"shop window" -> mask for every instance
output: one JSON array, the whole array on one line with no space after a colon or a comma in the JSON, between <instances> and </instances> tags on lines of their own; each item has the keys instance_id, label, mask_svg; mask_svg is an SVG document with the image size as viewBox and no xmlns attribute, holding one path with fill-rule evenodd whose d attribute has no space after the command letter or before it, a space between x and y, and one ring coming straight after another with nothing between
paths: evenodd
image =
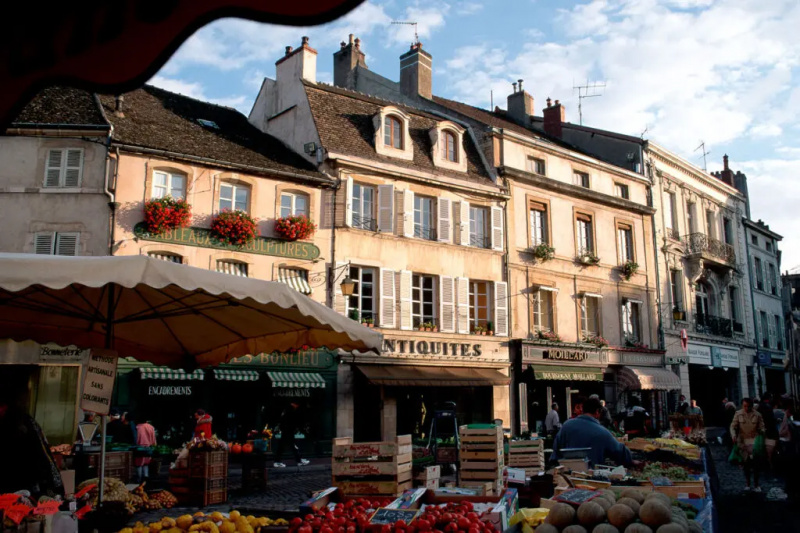
<instances>
[{"instance_id":1,"label":"shop window","mask_svg":"<svg viewBox=\"0 0 800 533\"><path fill-rule=\"evenodd\" d=\"M615 183L615 193L617 197L624 199L629 199L629 186L625 184L619 183Z\"/></svg>"},{"instance_id":2,"label":"shop window","mask_svg":"<svg viewBox=\"0 0 800 533\"><path fill-rule=\"evenodd\" d=\"M470 329L473 330L477 327L481 327L486 328L491 319L492 305L491 306L490 284L485 281L476 281L470 280L469 285L469 313Z\"/></svg>"},{"instance_id":3,"label":"shop window","mask_svg":"<svg viewBox=\"0 0 800 533\"><path fill-rule=\"evenodd\" d=\"M45 170L44 187L49 188L72 188L79 187L81 183L82 173L83 149L53 149L47 151Z\"/></svg>"},{"instance_id":4,"label":"shop window","mask_svg":"<svg viewBox=\"0 0 800 533\"><path fill-rule=\"evenodd\" d=\"M184 174L161 171L154 171L151 189L151 199L163 198L168 196L175 199L185 199L186 195L186 177Z\"/></svg>"},{"instance_id":5,"label":"shop window","mask_svg":"<svg viewBox=\"0 0 800 533\"><path fill-rule=\"evenodd\" d=\"M300 193L282 192L281 196L280 218L291 216L309 216L309 199L308 195Z\"/></svg>"},{"instance_id":6,"label":"shop window","mask_svg":"<svg viewBox=\"0 0 800 533\"><path fill-rule=\"evenodd\" d=\"M678 270L670 270L671 300L673 307L673 311L676 310L680 312L684 312L683 293L683 282L682 271Z\"/></svg>"},{"instance_id":7,"label":"shop window","mask_svg":"<svg viewBox=\"0 0 800 533\"><path fill-rule=\"evenodd\" d=\"M764 289L764 283L762 265L762 260L758 257L754 257L754 266L755 274L757 289L763 291Z\"/></svg>"},{"instance_id":8,"label":"shop window","mask_svg":"<svg viewBox=\"0 0 800 533\"><path fill-rule=\"evenodd\" d=\"M384 118L384 145L390 147L400 150L403 150L404 146L403 124L400 119L392 115L389 115Z\"/></svg>"},{"instance_id":9,"label":"shop window","mask_svg":"<svg viewBox=\"0 0 800 533\"><path fill-rule=\"evenodd\" d=\"M353 183L352 202L352 227L362 229L373 231L377 231L377 225L375 215L375 206L376 188L371 186L364 185L357 183Z\"/></svg>"},{"instance_id":10,"label":"shop window","mask_svg":"<svg viewBox=\"0 0 800 533\"><path fill-rule=\"evenodd\" d=\"M243 277L248 277L248 264L243 262L227 260L218 260L216 267L217 272Z\"/></svg>"},{"instance_id":11,"label":"shop window","mask_svg":"<svg viewBox=\"0 0 800 533\"><path fill-rule=\"evenodd\" d=\"M429 197L414 195L414 236L420 238L428 240L436 240L434 225L434 199Z\"/></svg>"},{"instance_id":12,"label":"shop window","mask_svg":"<svg viewBox=\"0 0 800 533\"><path fill-rule=\"evenodd\" d=\"M532 157L528 157L527 162L527 171L533 173L538 174L544 176L546 175L546 170L545 161L542 159Z\"/></svg>"},{"instance_id":13,"label":"shop window","mask_svg":"<svg viewBox=\"0 0 800 533\"><path fill-rule=\"evenodd\" d=\"M376 319L376 295L375 291L376 277L376 269L362 267L350 266L349 277L356 282L353 294L347 298L347 309L348 315L355 319L356 312L359 319Z\"/></svg>"},{"instance_id":14,"label":"shop window","mask_svg":"<svg viewBox=\"0 0 800 533\"><path fill-rule=\"evenodd\" d=\"M767 348L771 347L770 346L769 331L770 327L768 319L767 313L763 311L760 311L761 335L761 343L762 347Z\"/></svg>"},{"instance_id":15,"label":"shop window","mask_svg":"<svg viewBox=\"0 0 800 533\"><path fill-rule=\"evenodd\" d=\"M601 335L601 320L600 322L601 298L595 295L584 294L581 300L581 326L583 337L592 337Z\"/></svg>"},{"instance_id":16,"label":"shop window","mask_svg":"<svg viewBox=\"0 0 800 533\"><path fill-rule=\"evenodd\" d=\"M535 331L544 331L548 332L553 331L554 325L554 297L556 293L552 290L548 290L543 288L540 288L533 293L532 309L533 313L533 323Z\"/></svg>"},{"instance_id":17,"label":"shop window","mask_svg":"<svg viewBox=\"0 0 800 533\"><path fill-rule=\"evenodd\" d=\"M576 221L577 243L579 256L586 254L594 254L593 222L591 215L581 214L577 214Z\"/></svg>"},{"instance_id":18,"label":"shop window","mask_svg":"<svg viewBox=\"0 0 800 533\"><path fill-rule=\"evenodd\" d=\"M783 352L784 346L784 341L783 343L784 336L783 329L782 320L780 315L775 315L774 318L775 322L776 342L776 349Z\"/></svg>"},{"instance_id":19,"label":"shop window","mask_svg":"<svg viewBox=\"0 0 800 533\"><path fill-rule=\"evenodd\" d=\"M632 226L625 224L619 224L617 227L618 252L619 264L624 264L629 261L634 261L633 240L633 235Z\"/></svg>"},{"instance_id":20,"label":"shop window","mask_svg":"<svg viewBox=\"0 0 800 533\"><path fill-rule=\"evenodd\" d=\"M470 206L470 245L482 248L491 248L491 238L489 232L489 211L487 207L474 206Z\"/></svg>"},{"instance_id":21,"label":"shop window","mask_svg":"<svg viewBox=\"0 0 800 533\"><path fill-rule=\"evenodd\" d=\"M636 343L641 341L641 302L631 300L627 300L622 305L623 338L632 343Z\"/></svg>"},{"instance_id":22,"label":"shop window","mask_svg":"<svg viewBox=\"0 0 800 533\"><path fill-rule=\"evenodd\" d=\"M79 251L80 232L68 232L64 233L58 232L41 232L34 235L34 253L42 255L52 255L77 256Z\"/></svg>"},{"instance_id":23,"label":"shop window","mask_svg":"<svg viewBox=\"0 0 800 533\"><path fill-rule=\"evenodd\" d=\"M412 321L415 328L427 323L438 325L436 318L436 277L427 275L415 274L412 277Z\"/></svg>"},{"instance_id":24,"label":"shop window","mask_svg":"<svg viewBox=\"0 0 800 533\"><path fill-rule=\"evenodd\" d=\"M531 201L530 204L530 224L531 246L535 247L541 244L545 244L549 243L547 222L547 205L543 203Z\"/></svg>"},{"instance_id":25,"label":"shop window","mask_svg":"<svg viewBox=\"0 0 800 533\"><path fill-rule=\"evenodd\" d=\"M152 258L166 261L181 264L183 263L183 257L178 254L167 252L160 252L149 252L148 256Z\"/></svg>"},{"instance_id":26,"label":"shop window","mask_svg":"<svg viewBox=\"0 0 800 533\"><path fill-rule=\"evenodd\" d=\"M249 199L250 191L249 186L224 182L220 184L219 203L219 211L228 210L239 210L247 212L249 209Z\"/></svg>"},{"instance_id":27,"label":"shop window","mask_svg":"<svg viewBox=\"0 0 800 533\"><path fill-rule=\"evenodd\" d=\"M442 151L441 155L442 159L455 163L458 162L459 156L458 151L457 138L456 134L451 131L445 130L442 135L442 145L441 147Z\"/></svg>"}]
</instances>

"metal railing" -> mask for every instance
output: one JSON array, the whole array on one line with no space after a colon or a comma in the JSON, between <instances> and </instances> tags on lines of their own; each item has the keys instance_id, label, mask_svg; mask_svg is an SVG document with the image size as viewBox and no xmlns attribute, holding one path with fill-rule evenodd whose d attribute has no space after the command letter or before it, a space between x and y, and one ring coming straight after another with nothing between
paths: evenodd
<instances>
[{"instance_id":1,"label":"metal railing","mask_svg":"<svg viewBox=\"0 0 800 533\"><path fill-rule=\"evenodd\" d=\"M701 254L715 258L727 264L734 265L736 262L735 252L733 246L716 239L710 238L706 235L702 233L693 233L684 236L682 241L686 242L688 254Z\"/></svg>"},{"instance_id":2,"label":"metal railing","mask_svg":"<svg viewBox=\"0 0 800 533\"><path fill-rule=\"evenodd\" d=\"M711 315L708 314L696 313L694 317L695 330L699 333L710 335L721 336L730 338L733 337L733 330L732 321L728 318Z\"/></svg>"},{"instance_id":3,"label":"metal railing","mask_svg":"<svg viewBox=\"0 0 800 533\"><path fill-rule=\"evenodd\" d=\"M476 234L470 234L470 245L475 247L484 248L491 248L491 240L490 236L486 235Z\"/></svg>"},{"instance_id":4,"label":"metal railing","mask_svg":"<svg viewBox=\"0 0 800 533\"><path fill-rule=\"evenodd\" d=\"M415 225L414 230L414 237L429 240L436 240L436 232L434 226L427 226Z\"/></svg>"},{"instance_id":5,"label":"metal railing","mask_svg":"<svg viewBox=\"0 0 800 533\"><path fill-rule=\"evenodd\" d=\"M367 216L363 216L352 213L352 227L372 231L377 231L377 222L375 218Z\"/></svg>"},{"instance_id":6,"label":"metal railing","mask_svg":"<svg viewBox=\"0 0 800 533\"><path fill-rule=\"evenodd\" d=\"M668 237L674 240L680 241L681 239L678 229L674 228L666 228L666 233Z\"/></svg>"}]
</instances>

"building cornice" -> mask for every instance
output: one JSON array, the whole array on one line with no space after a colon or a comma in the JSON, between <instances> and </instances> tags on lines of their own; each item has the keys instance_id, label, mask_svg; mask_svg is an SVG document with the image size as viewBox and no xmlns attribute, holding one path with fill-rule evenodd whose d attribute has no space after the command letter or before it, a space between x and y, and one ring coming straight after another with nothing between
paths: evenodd
<instances>
[{"instance_id":1,"label":"building cornice","mask_svg":"<svg viewBox=\"0 0 800 533\"><path fill-rule=\"evenodd\" d=\"M749 219L743 217L742 219L745 226L764 235L767 235L778 241L782 241L783 237L769 229L768 229ZM764 253L769 253L768 251Z\"/></svg>"},{"instance_id":2,"label":"building cornice","mask_svg":"<svg viewBox=\"0 0 800 533\"><path fill-rule=\"evenodd\" d=\"M658 160L667 165L690 175L695 179L715 189L720 192L733 196L742 201L746 201L744 195L736 188L726 184L710 174L703 171L682 158L673 153L668 151L651 140L648 144L648 150L651 155Z\"/></svg>"}]
</instances>

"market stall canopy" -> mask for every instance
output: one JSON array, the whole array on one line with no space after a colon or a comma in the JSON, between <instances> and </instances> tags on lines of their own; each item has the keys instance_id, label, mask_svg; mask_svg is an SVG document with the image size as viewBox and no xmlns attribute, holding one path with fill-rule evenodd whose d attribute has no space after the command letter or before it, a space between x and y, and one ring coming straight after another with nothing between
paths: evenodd
<instances>
[{"instance_id":1,"label":"market stall canopy","mask_svg":"<svg viewBox=\"0 0 800 533\"><path fill-rule=\"evenodd\" d=\"M603 381L603 370L599 368L572 366L534 365L532 365L536 380L557 380L580 381Z\"/></svg>"},{"instance_id":2,"label":"market stall canopy","mask_svg":"<svg viewBox=\"0 0 800 533\"><path fill-rule=\"evenodd\" d=\"M191 369L222 363L247 354L284 352L304 346L379 352L382 336L297 292L285 284L228 275L142 256L116 257L71 257L0 253L0 337L18 341L31 340L42 344L50 342L82 348L112 348L120 355L171 367Z\"/></svg>"},{"instance_id":3,"label":"market stall canopy","mask_svg":"<svg viewBox=\"0 0 800 533\"><path fill-rule=\"evenodd\" d=\"M634 367L624 366L617 370L618 381L623 390L677 390L681 389L681 383L679 378L673 371L662 368Z\"/></svg>"},{"instance_id":4,"label":"market stall canopy","mask_svg":"<svg viewBox=\"0 0 800 533\"><path fill-rule=\"evenodd\" d=\"M497 370L477 368L451 367L408 366L400 365L359 365L358 369L372 384L394 386L465 386L469 387L507 385L511 379Z\"/></svg>"},{"instance_id":5,"label":"market stall canopy","mask_svg":"<svg viewBox=\"0 0 800 533\"><path fill-rule=\"evenodd\" d=\"M204 380L205 375L203 371L198 369L193 372L187 372L181 369L174 369L167 367L145 367L140 369L140 373L141 379L153 379L176 380Z\"/></svg>"},{"instance_id":6,"label":"market stall canopy","mask_svg":"<svg viewBox=\"0 0 800 533\"><path fill-rule=\"evenodd\" d=\"M324 388L326 383L323 377L319 373L296 372L273 372L271 371L266 373L275 388Z\"/></svg>"}]
</instances>

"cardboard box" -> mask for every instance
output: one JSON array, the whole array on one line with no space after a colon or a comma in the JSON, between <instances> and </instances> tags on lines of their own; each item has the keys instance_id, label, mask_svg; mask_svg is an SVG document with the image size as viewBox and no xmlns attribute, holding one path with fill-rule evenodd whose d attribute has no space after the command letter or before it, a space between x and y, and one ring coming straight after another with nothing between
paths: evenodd
<instances>
[{"instance_id":1,"label":"cardboard box","mask_svg":"<svg viewBox=\"0 0 800 533\"><path fill-rule=\"evenodd\" d=\"M315 510L325 508L331 502L338 502L340 498L341 494L336 487L330 487L314 494L310 499L302 503L299 508L300 514L303 515L310 513L314 513Z\"/></svg>"},{"instance_id":2,"label":"cardboard box","mask_svg":"<svg viewBox=\"0 0 800 533\"><path fill-rule=\"evenodd\" d=\"M504 492L499 501L491 511L484 514L481 518L482 521L492 524L496 530L502 532L509 528L509 520L519 509L518 491L514 488L509 488Z\"/></svg>"},{"instance_id":3,"label":"cardboard box","mask_svg":"<svg viewBox=\"0 0 800 533\"><path fill-rule=\"evenodd\" d=\"M507 480L507 483L516 484L525 484L526 480L526 473L524 469L506 467L504 470L504 479Z\"/></svg>"},{"instance_id":4,"label":"cardboard box","mask_svg":"<svg viewBox=\"0 0 800 533\"><path fill-rule=\"evenodd\" d=\"M589 470L589 466L587 461L583 459L560 459L559 464L569 470L576 472L585 472Z\"/></svg>"},{"instance_id":5,"label":"cardboard box","mask_svg":"<svg viewBox=\"0 0 800 533\"><path fill-rule=\"evenodd\" d=\"M438 465L434 466L430 466L426 467L419 473L414 476L414 479L421 481L425 481L435 479L440 479L441 475L441 467Z\"/></svg>"},{"instance_id":6,"label":"cardboard box","mask_svg":"<svg viewBox=\"0 0 800 533\"><path fill-rule=\"evenodd\" d=\"M424 483L423 487L427 489L430 489L435 490L439 488L440 479L429 479L429 480L422 482Z\"/></svg>"}]
</instances>

